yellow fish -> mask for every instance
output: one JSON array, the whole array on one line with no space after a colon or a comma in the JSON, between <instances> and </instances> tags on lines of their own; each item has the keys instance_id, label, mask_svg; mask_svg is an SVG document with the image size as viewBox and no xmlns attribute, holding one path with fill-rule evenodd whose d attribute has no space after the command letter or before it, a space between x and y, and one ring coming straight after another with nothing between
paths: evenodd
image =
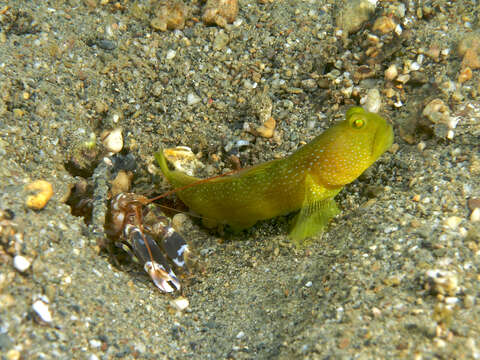
<instances>
[{"instance_id":1,"label":"yellow fish","mask_svg":"<svg viewBox=\"0 0 480 360\"><path fill-rule=\"evenodd\" d=\"M208 227L213 227L219 224L228 224L235 230L241 230L252 226L258 221L300 210L294 220L292 229L289 235L298 245L303 240L323 230L331 218L338 214L339 210L334 199L344 186L352 182L380 157L393 143L393 130L391 125L379 115L367 112L360 107L353 107L347 111L345 120L333 126L286 158L274 160L245 169L231 175L202 180L168 168L166 160L162 150L154 155L166 179L176 188L180 188L176 192L181 200L192 210L202 216L204 224Z\"/></svg>"}]
</instances>

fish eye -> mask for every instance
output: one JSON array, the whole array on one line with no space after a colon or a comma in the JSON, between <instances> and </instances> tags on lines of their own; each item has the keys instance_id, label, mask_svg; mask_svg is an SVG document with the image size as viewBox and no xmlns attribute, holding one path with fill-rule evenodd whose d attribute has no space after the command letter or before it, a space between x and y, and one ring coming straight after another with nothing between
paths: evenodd
<instances>
[{"instance_id":1,"label":"fish eye","mask_svg":"<svg viewBox=\"0 0 480 360\"><path fill-rule=\"evenodd\" d=\"M362 128L365 124L366 122L364 118L362 117L356 117L358 116L351 118L351 124L353 128L358 129Z\"/></svg>"}]
</instances>

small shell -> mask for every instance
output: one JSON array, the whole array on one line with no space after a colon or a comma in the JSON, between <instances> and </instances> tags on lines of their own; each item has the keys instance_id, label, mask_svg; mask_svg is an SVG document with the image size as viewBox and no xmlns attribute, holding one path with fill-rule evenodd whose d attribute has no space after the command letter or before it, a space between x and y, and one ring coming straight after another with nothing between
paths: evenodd
<instances>
[{"instance_id":1,"label":"small shell","mask_svg":"<svg viewBox=\"0 0 480 360\"><path fill-rule=\"evenodd\" d=\"M48 182L44 180L37 180L26 186L26 191L32 191L36 192L36 194L28 196L26 200L26 205L30 208L35 210L39 210L43 209L53 194L53 186Z\"/></svg>"}]
</instances>

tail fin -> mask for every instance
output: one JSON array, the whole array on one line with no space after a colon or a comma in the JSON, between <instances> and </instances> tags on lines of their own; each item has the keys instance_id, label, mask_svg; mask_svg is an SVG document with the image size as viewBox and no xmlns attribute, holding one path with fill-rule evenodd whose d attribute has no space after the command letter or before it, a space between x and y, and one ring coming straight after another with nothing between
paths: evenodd
<instances>
[{"instance_id":1,"label":"tail fin","mask_svg":"<svg viewBox=\"0 0 480 360\"><path fill-rule=\"evenodd\" d=\"M156 160L163 174L168 181L176 188L183 187L190 184L200 181L201 179L191 176L185 174L177 170L170 170L168 167L167 161L164 155L163 149L161 149L154 154Z\"/></svg>"}]
</instances>

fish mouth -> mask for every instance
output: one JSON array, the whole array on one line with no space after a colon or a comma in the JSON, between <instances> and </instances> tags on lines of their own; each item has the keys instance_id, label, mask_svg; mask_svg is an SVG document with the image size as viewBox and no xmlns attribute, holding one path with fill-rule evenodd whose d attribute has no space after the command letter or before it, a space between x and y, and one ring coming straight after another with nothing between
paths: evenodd
<instances>
[{"instance_id":1,"label":"fish mouth","mask_svg":"<svg viewBox=\"0 0 480 360\"><path fill-rule=\"evenodd\" d=\"M381 156L386 150L388 150L393 143L393 129L390 123L385 122L384 126L378 127L374 134L374 140L372 144L371 153L371 157L377 158ZM386 131L387 133L382 136L382 134Z\"/></svg>"}]
</instances>

